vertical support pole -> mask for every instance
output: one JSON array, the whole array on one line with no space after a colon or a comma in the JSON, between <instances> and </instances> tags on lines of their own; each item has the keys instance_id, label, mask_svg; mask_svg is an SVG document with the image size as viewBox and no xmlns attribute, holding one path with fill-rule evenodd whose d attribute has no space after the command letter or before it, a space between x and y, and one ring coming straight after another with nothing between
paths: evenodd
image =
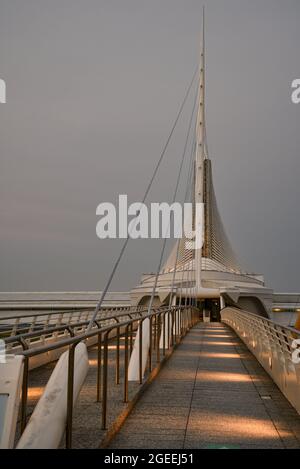
<instances>
[{"instance_id":1,"label":"vertical support pole","mask_svg":"<svg viewBox=\"0 0 300 469\"><path fill-rule=\"evenodd\" d=\"M153 329L154 331L153 336L154 350L155 348L156 339L157 333L157 317L158 317L156 313L153 317Z\"/></svg>"},{"instance_id":2,"label":"vertical support pole","mask_svg":"<svg viewBox=\"0 0 300 469\"><path fill-rule=\"evenodd\" d=\"M156 341L155 345L156 349L156 362L159 363L160 361L160 335L159 333L161 329L161 318L162 314L161 312L158 316L158 327Z\"/></svg>"},{"instance_id":3,"label":"vertical support pole","mask_svg":"<svg viewBox=\"0 0 300 469\"><path fill-rule=\"evenodd\" d=\"M66 434L66 448L71 450L72 446L72 432L73 410L73 403L74 397L73 399L74 381L74 366L75 348L77 344L73 344L69 347L68 364L68 377L67 400L67 411Z\"/></svg>"},{"instance_id":4,"label":"vertical support pole","mask_svg":"<svg viewBox=\"0 0 300 469\"><path fill-rule=\"evenodd\" d=\"M170 324L171 322L170 317L170 313L171 315L170 311L168 311L167 316L167 350L169 349L170 345Z\"/></svg>"},{"instance_id":5,"label":"vertical support pole","mask_svg":"<svg viewBox=\"0 0 300 469\"><path fill-rule=\"evenodd\" d=\"M166 340L166 322L165 318L166 314L164 311L163 316L163 329L162 327L163 333L163 355L165 355L166 343L165 344Z\"/></svg>"},{"instance_id":6,"label":"vertical support pole","mask_svg":"<svg viewBox=\"0 0 300 469\"><path fill-rule=\"evenodd\" d=\"M130 329L130 354L132 353L133 347L133 322L131 322Z\"/></svg>"},{"instance_id":7,"label":"vertical support pole","mask_svg":"<svg viewBox=\"0 0 300 469\"><path fill-rule=\"evenodd\" d=\"M24 357L23 379L22 385L22 389L21 410L21 435L25 429L27 422L27 405L28 385L28 377L29 365L29 361L28 357Z\"/></svg>"},{"instance_id":8,"label":"vertical support pole","mask_svg":"<svg viewBox=\"0 0 300 469\"><path fill-rule=\"evenodd\" d=\"M125 348L124 367L124 403L127 403L128 401L128 368L129 356L129 352L128 347L129 349L128 337L129 325L127 325L125 329Z\"/></svg>"},{"instance_id":9,"label":"vertical support pole","mask_svg":"<svg viewBox=\"0 0 300 469\"><path fill-rule=\"evenodd\" d=\"M103 370L103 377L102 398L102 429L104 430L106 429L107 413L107 390L108 368L108 336L110 331L109 331L104 334L104 349Z\"/></svg>"},{"instance_id":10,"label":"vertical support pole","mask_svg":"<svg viewBox=\"0 0 300 469\"><path fill-rule=\"evenodd\" d=\"M152 334L153 320L153 316L151 315L149 319L150 323L149 332L149 371L151 374L152 366Z\"/></svg>"},{"instance_id":11,"label":"vertical support pole","mask_svg":"<svg viewBox=\"0 0 300 469\"><path fill-rule=\"evenodd\" d=\"M98 341L97 360L97 402L100 402L101 400L101 379L102 353L102 333L98 334Z\"/></svg>"},{"instance_id":12,"label":"vertical support pole","mask_svg":"<svg viewBox=\"0 0 300 469\"><path fill-rule=\"evenodd\" d=\"M120 327L117 327L117 331L116 346L116 384L118 385L120 381Z\"/></svg>"},{"instance_id":13,"label":"vertical support pole","mask_svg":"<svg viewBox=\"0 0 300 469\"><path fill-rule=\"evenodd\" d=\"M143 321L142 318L140 322L139 333L139 383L142 384L143 376L143 362L143 356L142 358L143 352Z\"/></svg>"},{"instance_id":14,"label":"vertical support pole","mask_svg":"<svg viewBox=\"0 0 300 469\"><path fill-rule=\"evenodd\" d=\"M179 323L180 337L182 337L182 307L180 307L179 314Z\"/></svg>"}]
</instances>

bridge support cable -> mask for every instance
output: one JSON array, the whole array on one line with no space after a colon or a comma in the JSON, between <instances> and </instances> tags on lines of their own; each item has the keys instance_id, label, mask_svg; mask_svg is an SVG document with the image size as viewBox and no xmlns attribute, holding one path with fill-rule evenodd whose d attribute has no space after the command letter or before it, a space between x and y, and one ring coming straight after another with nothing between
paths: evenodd
<instances>
[{"instance_id":1,"label":"bridge support cable","mask_svg":"<svg viewBox=\"0 0 300 469\"><path fill-rule=\"evenodd\" d=\"M188 250L186 247L187 238L183 235L183 239L178 242L178 253L176 263L176 268L181 264L182 271L182 275L180 285L180 304L182 295L184 280L185 271L187 270L188 274L188 277L185 283L187 286L190 285L190 273L192 269L192 263L189 257L193 258L193 254L192 250ZM185 197L185 201L193 201L193 189L191 184L187 183ZM193 180L194 176L194 171L193 152L196 144L195 140L192 147L191 160L191 164L190 169L189 180ZM183 259L187 257L188 261L186 262L179 261L179 257L183 254L181 253L184 252Z\"/></svg>"},{"instance_id":2,"label":"bridge support cable","mask_svg":"<svg viewBox=\"0 0 300 469\"><path fill-rule=\"evenodd\" d=\"M178 122L181 116L183 109L190 94L195 78L197 74L197 68L196 68L193 75L185 94L184 98L180 107L177 115L170 132L154 170L147 187L142 200L142 205L146 200L154 180L160 167ZM105 287L97 304L93 315L88 326L88 330L92 329L95 319L96 319L103 302L113 279L116 271L122 258L127 246L130 237L129 233L124 243L116 260L112 270Z\"/></svg>"},{"instance_id":3,"label":"bridge support cable","mask_svg":"<svg viewBox=\"0 0 300 469\"><path fill-rule=\"evenodd\" d=\"M185 160L186 156L186 152L191 130L194 113L195 108L197 100L197 94L194 99L194 103L191 116L188 127L187 134L185 142L181 161L180 166L178 172L176 183L171 204L175 203L176 198L182 173L183 164ZM167 238L166 239L166 235L163 240L160 256L158 264L151 296L150 302L148 308L148 313L150 313L155 295L159 276L161 272L163 258L164 256ZM168 224L167 230L168 232L170 225L170 220Z\"/></svg>"},{"instance_id":4,"label":"bridge support cable","mask_svg":"<svg viewBox=\"0 0 300 469\"><path fill-rule=\"evenodd\" d=\"M190 184L192 173L193 163L193 159L194 141L191 146L191 151L190 155L188 172L187 177L185 193L184 198L184 202L187 202L189 187L190 189ZM180 245L179 240L177 243L173 274L172 277L171 290L169 302L169 306L171 306L174 289L174 285L177 271L177 267L179 254L179 249ZM193 119L197 101L197 95L195 98L191 116L189 124L188 131L186 138L183 154L182 165L186 153ZM179 184L180 173L178 174L177 184Z\"/></svg>"},{"instance_id":5,"label":"bridge support cable","mask_svg":"<svg viewBox=\"0 0 300 469\"><path fill-rule=\"evenodd\" d=\"M175 187L171 204L175 202L177 195L179 184L181 177L183 164L186 156L186 152L191 130L193 118L197 100L197 95L195 98L191 116L189 123L187 134L184 146L182 157L179 168ZM160 275L167 242L167 238L165 235L164 237L162 245L158 264L155 276L154 284L152 290L151 297L148 309L148 313L150 313L153 303L154 298L156 291L158 280ZM170 227L170 219L166 230L168 231Z\"/></svg>"},{"instance_id":6,"label":"bridge support cable","mask_svg":"<svg viewBox=\"0 0 300 469\"><path fill-rule=\"evenodd\" d=\"M174 264L174 267L172 267L172 263L167 261L167 270L173 271L171 290L171 296L173 294L177 270L178 271L182 270L181 279L179 283L180 287L179 305L182 301L182 295L184 283L187 285L190 285L190 269L192 268L192 264L186 254L188 250L188 255L188 256L192 256L192 251L185 248L187 239L184 234L182 239L177 241L176 246L176 252ZM190 156L189 167L187 177L185 193L184 198L184 203L188 201L193 201L193 188L190 181L194 179L194 155L196 142L194 138L191 147L191 151ZM187 307L187 303L188 293L185 296L185 307ZM187 273L187 278L185 279L186 271ZM191 288L189 288L190 292L191 294ZM170 256L172 256L172 252Z\"/></svg>"},{"instance_id":7,"label":"bridge support cable","mask_svg":"<svg viewBox=\"0 0 300 469\"><path fill-rule=\"evenodd\" d=\"M194 137L191 147L189 166L185 188L184 203L189 201L194 203L194 194L193 187L191 183L194 179L194 173L195 169L194 160L194 156L196 149L196 140ZM180 268L178 261L182 254L182 251L186 253L185 244L187 240L184 234L183 238L176 243L176 254L173 268L171 262L168 267L170 271L174 270L173 271L171 290L171 297L172 296L174 289L175 280L178 267ZM182 290L183 286L186 267L185 263L181 263L182 274L180 284L180 295L179 304L181 304L182 298ZM188 271L188 278L186 282L189 286L189 268ZM188 295L186 295L185 300L185 306L187 306L187 299ZM189 250L188 256L192 256L192 252L193 251ZM197 122L195 122L195 128L194 135L196 135L196 126ZM181 257L186 257L186 254Z\"/></svg>"},{"instance_id":8,"label":"bridge support cable","mask_svg":"<svg viewBox=\"0 0 300 469\"><path fill-rule=\"evenodd\" d=\"M140 338L140 334L143 334L142 341L143 345L142 356L142 375L144 375L147 362L149 347L149 343L150 339L149 334L149 330L151 326L149 320L144 320L142 332L139 327L129 365L128 374L130 381L137 381L140 377L139 350ZM179 186L182 174L183 166L186 159L188 143L190 138L192 126L197 100L197 93L195 96L190 119L189 120L187 132L182 155L178 171L171 203L172 205L176 200ZM170 220L169 220L166 233L163 240L153 286L148 307L148 316L151 312L157 288L158 281L161 271L167 240L166 234L170 228ZM171 296L170 306L172 303L172 293Z\"/></svg>"},{"instance_id":9,"label":"bridge support cable","mask_svg":"<svg viewBox=\"0 0 300 469\"><path fill-rule=\"evenodd\" d=\"M186 184L185 186L184 203L188 201L190 197L191 193L191 187L190 182L192 178L194 163L193 165L194 158L195 140L193 140L191 146ZM176 250L176 256L174 264L174 269L172 277L172 281L171 290L169 301L169 307L176 305L176 296L173 295L178 262L179 248L180 244L178 240ZM160 348L164 350L164 345L168 343L168 337L170 337L170 333L165 327L165 335L163 330L161 331L160 338ZM182 272L180 291L180 295L179 304L181 307L182 297L182 289L184 277L185 270L183 267ZM185 144L184 151L186 153L192 122L190 122L189 126L189 130ZM193 119L196 104L195 100L191 117L191 121ZM180 309L179 314L179 323L181 328L181 320L182 313ZM185 309L187 306L187 298L185 298Z\"/></svg>"}]
</instances>

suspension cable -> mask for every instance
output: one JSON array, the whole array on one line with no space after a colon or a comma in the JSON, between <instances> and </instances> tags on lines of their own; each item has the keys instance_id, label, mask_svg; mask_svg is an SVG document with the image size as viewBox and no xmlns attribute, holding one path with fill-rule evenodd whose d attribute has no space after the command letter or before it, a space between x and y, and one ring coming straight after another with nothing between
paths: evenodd
<instances>
[{"instance_id":1,"label":"suspension cable","mask_svg":"<svg viewBox=\"0 0 300 469\"><path fill-rule=\"evenodd\" d=\"M193 156L194 156L196 142L194 138L193 144L192 142L191 149L189 167L186 183L186 189L184 198L184 202L185 202L190 199L192 199L192 187L190 183L193 177L194 171L194 163L193 165L194 160ZM182 292L183 284L185 273L185 263L183 263L182 273L180 285L181 290L180 293L180 304L182 300ZM188 287L190 279L189 280L189 275L190 267L188 267L187 281L187 285L186 289L188 292ZM185 300L185 307L187 303L187 295L186 293Z\"/></svg>"},{"instance_id":2,"label":"suspension cable","mask_svg":"<svg viewBox=\"0 0 300 469\"><path fill-rule=\"evenodd\" d=\"M192 112L189 124L183 152L182 162L181 163L181 167L182 167L185 157L190 136L192 125L192 123L196 106L197 100L197 93L194 100L194 102ZM175 279L177 269L177 265L179 253L180 242L178 239L177 245L176 254L173 273L172 279L170 299L169 300L169 306L171 306ZM190 178L189 180L191 167L192 166L193 152L191 152L189 164L188 177L186 184L186 190L184 200L185 203L188 190L189 184ZM181 173L178 174L177 184L177 188L179 183L180 175ZM177 193L177 189L176 190Z\"/></svg>"},{"instance_id":3,"label":"suspension cable","mask_svg":"<svg viewBox=\"0 0 300 469\"><path fill-rule=\"evenodd\" d=\"M175 202L181 177L183 165L186 155L186 150L191 129L194 113L195 108L197 100L197 94L194 99L194 105L193 103L192 113L189 121L187 134L184 146L184 148L180 165L178 172L176 184L174 190L173 196L171 204ZM148 307L148 314L150 314L153 303L159 276L160 274L163 259L167 240L167 238L165 234L163 241L159 261L156 272L154 284L152 290L150 301ZM170 219L166 230L168 231L170 227Z\"/></svg>"},{"instance_id":4,"label":"suspension cable","mask_svg":"<svg viewBox=\"0 0 300 469\"><path fill-rule=\"evenodd\" d=\"M159 168L165 155L168 146L183 110L196 76L198 68L196 68L193 74L192 79L188 87L181 105L166 142L164 147L159 158L145 192L142 201L142 205L144 203L148 195ZM92 317L86 330L90 330L93 326L95 320L101 307L107 292L110 286L120 262L126 249L128 242L130 238L130 233L129 233L124 243L116 260L112 270L105 287L98 302L96 306Z\"/></svg>"}]
</instances>

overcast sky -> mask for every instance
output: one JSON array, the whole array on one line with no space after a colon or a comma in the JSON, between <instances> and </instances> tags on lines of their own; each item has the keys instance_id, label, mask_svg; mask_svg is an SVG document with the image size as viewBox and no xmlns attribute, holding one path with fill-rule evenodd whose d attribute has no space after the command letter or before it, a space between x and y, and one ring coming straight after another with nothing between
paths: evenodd
<instances>
[{"instance_id":1,"label":"overcast sky","mask_svg":"<svg viewBox=\"0 0 300 469\"><path fill-rule=\"evenodd\" d=\"M7 104L0 104L0 183L1 225L0 291L96 290L103 288L120 245L119 241L99 240L96 236L96 206L103 201L116 202L119 193L128 194L130 201L141 200L145 185L161 151L198 60L202 2L193 0L0 0L0 77L7 83ZM300 0L207 0L206 5L207 127L210 155L213 162L214 183L220 212L235 251L252 272L264 273L267 285L279 291L300 291L300 221L299 212L300 190L300 106L291 102L291 81L300 77ZM158 259L158 243L153 241L132 241L112 288L126 291L136 284L141 273L154 270ZM158 201L170 200L191 106L190 100L150 199Z\"/></svg>"}]
</instances>

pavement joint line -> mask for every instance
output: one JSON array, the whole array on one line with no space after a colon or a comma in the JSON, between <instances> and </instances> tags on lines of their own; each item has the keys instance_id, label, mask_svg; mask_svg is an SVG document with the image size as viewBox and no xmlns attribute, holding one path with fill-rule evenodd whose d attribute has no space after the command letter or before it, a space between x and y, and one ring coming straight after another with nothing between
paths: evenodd
<instances>
[{"instance_id":1,"label":"pavement joint line","mask_svg":"<svg viewBox=\"0 0 300 469\"><path fill-rule=\"evenodd\" d=\"M186 334L182 336L180 342L175 343L169 351L167 351L164 357L160 363L159 362L149 375L146 380L141 386L137 392L121 413L113 422L108 429L105 435L100 442L99 448L107 448L114 438L119 432L127 419L136 405L150 385L152 383L173 354L175 350L179 347L183 340L187 335L190 331L197 327L197 323L196 325L187 331Z\"/></svg>"},{"instance_id":2,"label":"pavement joint line","mask_svg":"<svg viewBox=\"0 0 300 469\"><path fill-rule=\"evenodd\" d=\"M196 386L197 378L199 367L200 362L201 358L201 351L203 347L203 341L206 334L202 332L201 337L201 341L199 345L199 356L197 361L197 365L194 380L192 394L191 396L189 408L189 412L187 418L186 426L184 435L183 444L183 448L185 448L186 439L187 435L187 431L190 419L190 417L192 409L193 399Z\"/></svg>"}]
</instances>

